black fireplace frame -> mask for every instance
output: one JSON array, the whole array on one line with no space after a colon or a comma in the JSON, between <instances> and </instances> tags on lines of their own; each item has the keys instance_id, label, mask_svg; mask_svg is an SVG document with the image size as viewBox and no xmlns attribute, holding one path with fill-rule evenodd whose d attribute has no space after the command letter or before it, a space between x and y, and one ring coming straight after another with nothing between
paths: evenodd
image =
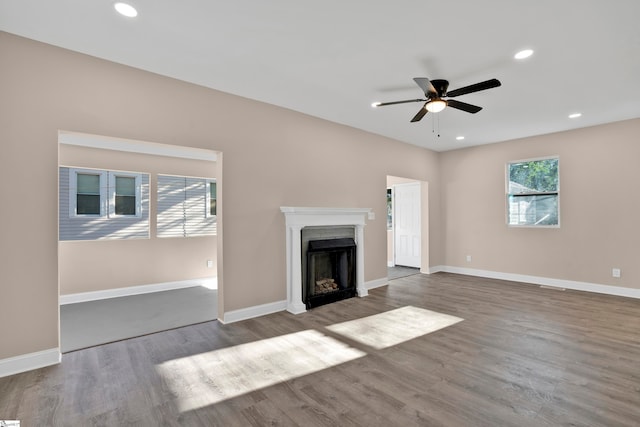
<instances>
[{"instance_id":1,"label":"black fireplace frame","mask_svg":"<svg viewBox=\"0 0 640 427\"><path fill-rule=\"evenodd\" d=\"M306 280L303 287L303 301L307 309L309 309L356 296L356 244L354 238L334 238L332 239L310 240L308 243L308 247L306 255ZM314 270L313 266L314 258L320 255L327 255L333 258L344 255L348 258L346 267L335 261L331 264L334 270L346 268L346 272L341 273L337 271L332 272L334 277L345 276L338 280L338 284L339 288L331 292L315 295L313 293L316 278L313 276Z\"/></svg>"}]
</instances>

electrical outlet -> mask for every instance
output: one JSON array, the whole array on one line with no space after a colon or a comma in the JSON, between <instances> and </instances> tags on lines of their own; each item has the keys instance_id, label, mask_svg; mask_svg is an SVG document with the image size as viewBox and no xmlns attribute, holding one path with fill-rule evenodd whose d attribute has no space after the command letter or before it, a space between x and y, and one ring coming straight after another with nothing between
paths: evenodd
<instances>
[{"instance_id":1,"label":"electrical outlet","mask_svg":"<svg viewBox=\"0 0 640 427\"><path fill-rule=\"evenodd\" d=\"M470 262L472 261L472 257L471 255L467 255L466 258L466 262Z\"/></svg>"},{"instance_id":2,"label":"electrical outlet","mask_svg":"<svg viewBox=\"0 0 640 427\"><path fill-rule=\"evenodd\" d=\"M618 268L613 268L612 271L612 277L616 278L620 278L621 276L621 270Z\"/></svg>"},{"instance_id":3,"label":"electrical outlet","mask_svg":"<svg viewBox=\"0 0 640 427\"><path fill-rule=\"evenodd\" d=\"M213 261L211 260L207 260L207 268L212 268L213 266Z\"/></svg>"}]
</instances>

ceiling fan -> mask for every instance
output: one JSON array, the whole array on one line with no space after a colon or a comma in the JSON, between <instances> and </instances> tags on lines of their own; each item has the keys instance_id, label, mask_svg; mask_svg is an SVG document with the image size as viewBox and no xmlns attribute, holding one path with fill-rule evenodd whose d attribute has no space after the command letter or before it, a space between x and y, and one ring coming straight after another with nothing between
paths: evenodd
<instances>
[{"instance_id":1,"label":"ceiling fan","mask_svg":"<svg viewBox=\"0 0 640 427\"><path fill-rule=\"evenodd\" d=\"M371 104L375 107L414 102L426 102L420 110L412 119L411 122L415 122L419 121L429 112L441 112L446 106L474 114L480 111L482 107L455 100L450 98L501 86L501 82L495 78L485 81L467 86L448 92L449 81L441 79L428 80L428 78L418 77L413 79L416 83L424 92L426 99L415 99L378 103Z\"/></svg>"}]
</instances>

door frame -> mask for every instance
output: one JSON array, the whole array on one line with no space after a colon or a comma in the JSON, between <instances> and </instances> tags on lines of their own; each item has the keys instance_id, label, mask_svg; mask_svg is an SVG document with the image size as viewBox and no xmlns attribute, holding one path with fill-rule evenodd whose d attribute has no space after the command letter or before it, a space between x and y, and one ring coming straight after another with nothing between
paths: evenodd
<instances>
[{"instance_id":1,"label":"door frame","mask_svg":"<svg viewBox=\"0 0 640 427\"><path fill-rule=\"evenodd\" d=\"M429 249L429 184L427 181L422 181L410 178L388 175L386 189L391 189L392 217L392 226L391 230L387 229L387 240L388 254L390 251L393 255L390 259L387 255L387 267L395 267L395 191L394 186L398 184L409 183L420 183L420 218L421 224L420 228L421 250L420 272L426 274L430 274Z\"/></svg>"}]
</instances>

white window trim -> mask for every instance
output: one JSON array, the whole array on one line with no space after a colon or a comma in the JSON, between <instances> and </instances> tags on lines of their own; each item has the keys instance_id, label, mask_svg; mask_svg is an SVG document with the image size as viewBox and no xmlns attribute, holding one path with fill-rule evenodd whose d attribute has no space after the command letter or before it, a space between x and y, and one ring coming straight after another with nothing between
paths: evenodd
<instances>
[{"instance_id":1,"label":"white window trim","mask_svg":"<svg viewBox=\"0 0 640 427\"><path fill-rule=\"evenodd\" d=\"M127 218L140 218L142 215L142 205L141 188L142 174L129 172L109 171L108 174L109 179L108 196L108 213L109 217L118 218L118 217ZM135 215L119 215L115 213L116 182L116 177L126 177L135 178L135 194L136 200Z\"/></svg>"},{"instance_id":2,"label":"white window trim","mask_svg":"<svg viewBox=\"0 0 640 427\"><path fill-rule=\"evenodd\" d=\"M206 218L212 218L215 220L217 219L217 215L213 215L210 213L211 191L211 183L216 183L216 179L207 179L206 181L205 208ZM216 186L216 202L217 200L217 194L218 190Z\"/></svg>"},{"instance_id":3,"label":"white window trim","mask_svg":"<svg viewBox=\"0 0 640 427\"><path fill-rule=\"evenodd\" d=\"M107 198L107 171L101 170L91 169L69 168L69 218L98 218L107 216L107 208L106 204ZM77 174L84 174L99 175L100 195L100 214L77 214Z\"/></svg>"},{"instance_id":4,"label":"white window trim","mask_svg":"<svg viewBox=\"0 0 640 427\"><path fill-rule=\"evenodd\" d=\"M544 229L542 228L556 229L560 228L561 222L561 208L560 197L561 193L560 170L561 167L560 162L560 155L553 155L551 156L539 157L508 161L505 166L505 222L508 228L529 228ZM558 218L558 223L554 225L518 224L511 224L509 217L509 195L511 194L509 191L510 186L509 177L509 166L512 164L546 160L550 160L554 159L558 161L558 177L557 190L558 206L557 210Z\"/></svg>"}]
</instances>

